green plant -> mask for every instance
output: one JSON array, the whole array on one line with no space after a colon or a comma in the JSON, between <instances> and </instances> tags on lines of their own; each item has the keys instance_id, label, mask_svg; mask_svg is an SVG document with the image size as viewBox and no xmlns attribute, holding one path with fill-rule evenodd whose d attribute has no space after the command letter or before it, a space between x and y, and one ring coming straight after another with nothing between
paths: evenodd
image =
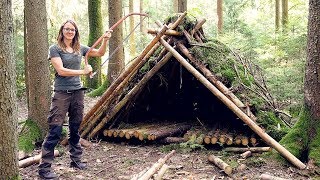
<instances>
[{"instance_id":1,"label":"green plant","mask_svg":"<svg viewBox=\"0 0 320 180\"><path fill-rule=\"evenodd\" d=\"M24 124L21 131L19 135L18 142L19 149L24 151L26 152L30 152L35 148L35 144L41 137L41 130L33 120L27 119L24 123Z\"/></svg>"},{"instance_id":2,"label":"green plant","mask_svg":"<svg viewBox=\"0 0 320 180\"><path fill-rule=\"evenodd\" d=\"M102 85L98 88L92 91L87 95L90 97L94 97L101 96L105 91L108 87L109 85L109 81L107 80L105 80Z\"/></svg>"}]
</instances>

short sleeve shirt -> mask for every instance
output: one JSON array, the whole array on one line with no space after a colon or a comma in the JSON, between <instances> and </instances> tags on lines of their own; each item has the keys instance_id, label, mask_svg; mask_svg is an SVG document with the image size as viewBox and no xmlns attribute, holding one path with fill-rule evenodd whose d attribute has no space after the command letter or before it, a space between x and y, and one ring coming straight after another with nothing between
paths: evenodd
<instances>
[{"instance_id":1,"label":"short sleeve shirt","mask_svg":"<svg viewBox=\"0 0 320 180\"><path fill-rule=\"evenodd\" d=\"M81 63L83 56L88 52L89 48L88 46L81 45L80 48L80 54L76 53L73 53L65 52L56 44L51 46L50 47L48 56L49 60L54 57L60 57L62 61L63 65L64 68L78 70L80 69ZM55 73L54 90L77 90L82 88L82 84L80 80L80 76L60 76L57 72Z\"/></svg>"}]
</instances>

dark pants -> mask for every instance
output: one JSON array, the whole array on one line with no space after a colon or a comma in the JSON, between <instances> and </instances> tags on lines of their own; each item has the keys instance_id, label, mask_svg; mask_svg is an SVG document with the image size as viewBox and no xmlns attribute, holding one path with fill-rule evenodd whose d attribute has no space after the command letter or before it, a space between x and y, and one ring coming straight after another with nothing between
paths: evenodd
<instances>
[{"instance_id":1,"label":"dark pants","mask_svg":"<svg viewBox=\"0 0 320 180\"><path fill-rule=\"evenodd\" d=\"M53 161L54 157L54 149L57 144L61 138L62 126L67 113L69 117L69 138L70 156L71 160L75 162L79 162L82 154L82 149L80 143L79 144L80 137L78 129L83 118L83 111L84 107L83 103L84 95L84 90L77 90L69 92L63 91L55 91L52 101L50 110L48 118L49 131L42 145L42 154L39 167L39 172L46 172L51 170L51 165Z\"/></svg>"}]
</instances>

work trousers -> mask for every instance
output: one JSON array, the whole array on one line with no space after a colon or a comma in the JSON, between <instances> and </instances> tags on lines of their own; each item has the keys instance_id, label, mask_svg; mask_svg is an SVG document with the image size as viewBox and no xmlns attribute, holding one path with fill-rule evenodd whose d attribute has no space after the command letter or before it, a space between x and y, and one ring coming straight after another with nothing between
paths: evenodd
<instances>
[{"instance_id":1,"label":"work trousers","mask_svg":"<svg viewBox=\"0 0 320 180\"><path fill-rule=\"evenodd\" d=\"M62 128L63 123L65 119L67 112L69 117L69 149L71 161L75 162L79 162L82 154L82 150L81 146L79 142L80 138L79 131L80 124L83 118L84 100L84 90L75 90L73 91L55 91L53 96L50 110L48 118L49 131L42 145L41 153L42 153L40 162L39 167L39 172L47 172L51 170L51 165L53 161L54 157L54 149L57 144L61 138Z\"/></svg>"}]
</instances>

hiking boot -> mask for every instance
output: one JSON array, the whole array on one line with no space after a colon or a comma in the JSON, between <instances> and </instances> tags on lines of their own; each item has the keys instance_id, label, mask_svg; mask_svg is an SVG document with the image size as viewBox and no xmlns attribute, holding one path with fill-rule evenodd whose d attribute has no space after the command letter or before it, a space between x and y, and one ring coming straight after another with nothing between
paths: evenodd
<instances>
[{"instance_id":1,"label":"hiking boot","mask_svg":"<svg viewBox=\"0 0 320 180\"><path fill-rule=\"evenodd\" d=\"M87 166L86 163L80 162L71 162L70 165L70 167L74 168L81 169L81 170L86 169Z\"/></svg>"},{"instance_id":2,"label":"hiking boot","mask_svg":"<svg viewBox=\"0 0 320 180\"><path fill-rule=\"evenodd\" d=\"M48 171L46 172L39 172L39 175L41 179L54 179L58 178L58 174L57 176L54 172Z\"/></svg>"}]
</instances>

